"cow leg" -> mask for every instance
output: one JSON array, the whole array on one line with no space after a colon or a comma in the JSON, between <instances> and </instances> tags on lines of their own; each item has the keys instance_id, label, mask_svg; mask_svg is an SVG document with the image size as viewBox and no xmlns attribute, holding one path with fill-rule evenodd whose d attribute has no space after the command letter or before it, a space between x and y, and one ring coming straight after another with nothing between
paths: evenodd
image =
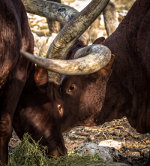
<instances>
[{"instance_id":1,"label":"cow leg","mask_svg":"<svg viewBox=\"0 0 150 166\"><path fill-rule=\"evenodd\" d=\"M12 79L9 80L5 87L5 89L3 97L0 98L0 108L2 108L0 114L1 118L0 116L0 161L1 161L5 164L7 164L8 157L8 144L11 136L12 130L12 122L15 111L21 94L24 87L26 81L27 73L26 68L28 68L28 64L26 59L23 59L22 62L20 61L15 71L14 71ZM24 63L27 65L23 65L26 67L24 72L21 67L22 63Z\"/></svg>"},{"instance_id":2,"label":"cow leg","mask_svg":"<svg viewBox=\"0 0 150 166\"><path fill-rule=\"evenodd\" d=\"M0 104L4 107L3 108L0 114L1 118L0 116L0 160L3 164L7 164L8 160L8 145L12 132L12 122L15 111L21 94L22 90L24 86L24 83L17 79L14 79L14 81L10 81L7 89L7 92L4 93L7 94L4 99Z\"/></svg>"},{"instance_id":3,"label":"cow leg","mask_svg":"<svg viewBox=\"0 0 150 166\"><path fill-rule=\"evenodd\" d=\"M3 164L7 164L8 160L8 144L11 136L12 130L11 119L9 114L1 114L0 121L0 160Z\"/></svg>"},{"instance_id":4,"label":"cow leg","mask_svg":"<svg viewBox=\"0 0 150 166\"><path fill-rule=\"evenodd\" d=\"M11 137L0 137L0 148L1 146L0 151L0 162L4 163L2 164L7 164L8 160L8 145L10 138Z\"/></svg>"}]
</instances>

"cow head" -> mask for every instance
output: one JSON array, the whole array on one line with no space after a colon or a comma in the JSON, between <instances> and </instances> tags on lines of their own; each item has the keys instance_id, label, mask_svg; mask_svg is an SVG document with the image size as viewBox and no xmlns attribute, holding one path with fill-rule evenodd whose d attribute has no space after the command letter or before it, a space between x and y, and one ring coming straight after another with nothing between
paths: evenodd
<instances>
[{"instance_id":1,"label":"cow head","mask_svg":"<svg viewBox=\"0 0 150 166\"><path fill-rule=\"evenodd\" d=\"M86 126L91 126L96 125L94 121L95 117L96 118L98 111L99 113L101 109L104 101L106 89L107 82L111 73L111 68L114 60L114 56L112 56L112 57L108 65L107 65L100 70L92 74L80 76L63 76L61 87L61 91L64 109L64 113L61 119L62 125L61 123L62 131L70 130L73 127L81 125Z\"/></svg>"},{"instance_id":2,"label":"cow head","mask_svg":"<svg viewBox=\"0 0 150 166\"><path fill-rule=\"evenodd\" d=\"M67 151L65 147L63 138L61 130L61 122L60 120L62 116L63 110L62 104L63 104L59 94L59 87L56 85L52 83L48 83L47 80L47 72L44 68L36 67L35 71L31 72L30 77L27 82L25 88L23 92L13 119L13 126L18 136L21 138L23 137L24 133L29 133L35 141L41 140L38 142L44 146L47 146L47 151L46 151L49 156L58 156L66 154Z\"/></svg>"}]
</instances>

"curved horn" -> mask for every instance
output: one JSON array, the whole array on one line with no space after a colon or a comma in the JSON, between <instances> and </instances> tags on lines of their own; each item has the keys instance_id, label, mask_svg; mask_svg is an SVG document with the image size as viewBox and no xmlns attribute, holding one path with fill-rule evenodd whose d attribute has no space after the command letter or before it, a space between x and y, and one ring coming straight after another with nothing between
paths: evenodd
<instances>
[{"instance_id":1,"label":"curved horn","mask_svg":"<svg viewBox=\"0 0 150 166\"><path fill-rule=\"evenodd\" d=\"M74 17L78 12L77 10L69 6L61 4L56 2L40 0L22 0L23 3L25 7L27 12L39 15L50 19L58 21L64 25Z\"/></svg>"},{"instance_id":2,"label":"curved horn","mask_svg":"<svg viewBox=\"0 0 150 166\"><path fill-rule=\"evenodd\" d=\"M47 58L66 59L66 57L70 49L78 38L84 33L84 32L100 14L107 5L107 2L108 4L109 0L92 0L92 2L83 10L79 13L68 23L65 26L60 32L54 40L49 48L46 56ZM60 77L62 77L58 74L53 78L50 76L55 74L54 73L50 71L48 71L48 78L49 82L55 82L56 84L60 84Z\"/></svg>"},{"instance_id":3,"label":"curved horn","mask_svg":"<svg viewBox=\"0 0 150 166\"><path fill-rule=\"evenodd\" d=\"M111 58L111 52L106 46L100 45L90 45L92 46L88 46L77 51L76 55L74 56L79 56L84 55L84 57L81 57L77 59L71 60L65 60L47 59L43 58L34 56L31 54L24 51L21 51L22 54L29 59L40 66L41 66L47 69L61 74L70 75L81 75L93 73L99 70L105 66L106 65L107 65Z\"/></svg>"},{"instance_id":4,"label":"curved horn","mask_svg":"<svg viewBox=\"0 0 150 166\"><path fill-rule=\"evenodd\" d=\"M46 57L51 58L65 59L69 50L75 42L80 36L88 27L96 18L103 10L106 6L109 1L110 0L94 0L80 13L76 14L76 16L62 29L53 42L50 47L47 53ZM49 71L47 76L52 78L49 78L49 81L52 81L58 84L59 84L60 80L60 76L58 73L53 79L51 76L51 75L55 75L53 72ZM40 0L40 1L39 4L40 7L41 3L44 0ZM38 0L32 0L30 1L37 2ZM29 0L22 0L25 1L29 2ZM44 63L42 65L44 68ZM41 64L43 61L42 59ZM71 17L72 19L72 16Z\"/></svg>"},{"instance_id":5,"label":"curved horn","mask_svg":"<svg viewBox=\"0 0 150 166\"><path fill-rule=\"evenodd\" d=\"M100 14L104 9L109 1L110 0L92 0L80 13L76 14L76 16L68 23L65 26L60 32L54 40L51 45L48 51L46 56L47 58L66 59L66 57L70 49L73 45L75 42L92 23Z\"/></svg>"}]
</instances>

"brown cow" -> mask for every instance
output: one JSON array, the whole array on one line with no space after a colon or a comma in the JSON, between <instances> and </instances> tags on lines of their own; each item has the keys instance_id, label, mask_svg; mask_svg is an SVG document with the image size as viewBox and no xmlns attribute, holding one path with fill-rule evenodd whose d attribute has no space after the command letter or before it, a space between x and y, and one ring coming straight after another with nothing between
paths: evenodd
<instances>
[{"instance_id":1,"label":"brown cow","mask_svg":"<svg viewBox=\"0 0 150 166\"><path fill-rule=\"evenodd\" d=\"M85 46L84 43L84 38L81 37L79 41L75 43L76 39L80 36L97 17L108 3L108 0L105 1L101 0L93 0L83 11L79 13L70 21L66 25L53 42L48 51L47 56L52 58L54 59L44 59L40 57L35 57L31 54L28 53L24 51L21 51L21 53L35 63L37 63L47 69L55 71L57 73L53 73L50 71L48 71L48 76L50 76L47 80L46 74L44 77L44 71L43 74L45 84L53 80L55 84L59 84L60 78L59 72L62 74L76 74L86 74L93 73L104 67L108 63L111 58L111 53L109 49L107 47L98 45L88 46L84 49L79 52L76 56L76 58L81 55L85 55L89 54L90 55L75 60L75 69L72 68L74 68L74 60L65 61L63 60L57 60L55 59L56 57L62 59L66 57L67 55L70 56L68 58L72 59L75 52L81 48ZM22 109L22 103L21 102L19 109L20 114ZM68 52L72 43L73 45L69 54L68 53ZM62 120L65 117L67 112L64 112ZM59 11L64 12L64 5L62 10L59 9ZM79 30L79 32L77 32L73 33L74 30ZM31 105L30 107L33 111L34 113L34 109ZM91 10L92 12L90 13L87 11ZM69 41L73 38L73 42ZM28 108L26 108L27 113L28 112ZM59 101L55 101L56 103L58 102L59 104ZM63 57L61 57L61 53ZM52 78L51 76L55 76ZM66 49L63 51L61 50ZM70 70L72 69L75 71ZM92 10L95 9L97 10ZM50 53L51 55L48 54Z\"/></svg>"},{"instance_id":2,"label":"brown cow","mask_svg":"<svg viewBox=\"0 0 150 166\"><path fill-rule=\"evenodd\" d=\"M62 91L62 96L64 103L64 118L63 125L66 126L66 129L75 125L95 125L104 123L105 121L109 121L116 118L120 118L123 116L127 116L128 119L132 126L142 133L150 132L150 125L149 121L150 113L150 98L149 94L150 90L149 86L150 82L150 69L149 65L150 57L150 46L149 48L150 40L150 5L149 0L137 0L115 32L102 43L108 47L115 56L115 62L113 63L113 55L112 60L106 67L93 74L82 76L64 76L61 87Z\"/></svg>"},{"instance_id":3,"label":"brown cow","mask_svg":"<svg viewBox=\"0 0 150 166\"><path fill-rule=\"evenodd\" d=\"M37 141L40 140L40 144L44 145L42 146L47 146L47 154L50 156L57 156L62 155L66 153L66 148L65 148L62 134L60 126L60 121L61 115L63 111L61 106L62 102L59 93L58 86L57 86L52 83L47 83L47 71L41 68L36 68L36 71L34 72L35 69L31 72L21 96L20 99L17 109L15 112L13 122L13 126L16 132L20 139L23 137L24 133L29 133L33 138L33 139Z\"/></svg>"},{"instance_id":4,"label":"brown cow","mask_svg":"<svg viewBox=\"0 0 150 166\"><path fill-rule=\"evenodd\" d=\"M26 13L24 8L20 0L14 0L16 1L8 0L0 0L0 57L0 161L6 164L7 160L8 143L11 136L12 126L11 128L12 118L14 113L20 96L25 84L31 65L28 60L20 56L20 48L21 48L32 53L33 51L33 38L28 25Z\"/></svg>"},{"instance_id":5,"label":"brown cow","mask_svg":"<svg viewBox=\"0 0 150 166\"><path fill-rule=\"evenodd\" d=\"M150 64L149 66L150 58L150 4L149 0L137 0L117 29L103 44L108 47L115 56L115 62L113 56L112 57L110 63L93 74L91 74L80 76L80 71L85 67L79 67L77 72L75 67L67 68L72 70L65 75L76 75L74 76L63 76L61 84L61 92L64 105L64 114L62 118L63 130L66 130L77 125L85 125L89 126L101 124L107 121L125 116L127 117L131 125L138 131L142 133L150 132L150 124L149 120L150 116L150 77ZM84 49L81 49L76 52L75 58L86 55L89 50L89 46ZM68 49L69 49L71 40L68 42ZM35 61L42 66L42 62ZM58 46L56 40L54 44ZM65 55L68 50L63 52ZM63 72L58 71L63 74ZM59 47L56 49L59 50Z\"/></svg>"},{"instance_id":6,"label":"brown cow","mask_svg":"<svg viewBox=\"0 0 150 166\"><path fill-rule=\"evenodd\" d=\"M150 64L149 66L150 60L150 4L149 0L137 0L115 32L106 40L103 44L108 47L115 56L115 60L113 64L99 71L94 74L88 75L83 77L79 76L66 76L62 83L62 95L63 97L65 114L62 123L65 130L76 125L87 125L89 126L102 124L107 121L120 118L126 115L132 127L136 128L137 132L144 133L150 132ZM150 160L148 164L150 166Z\"/></svg>"},{"instance_id":7,"label":"brown cow","mask_svg":"<svg viewBox=\"0 0 150 166\"><path fill-rule=\"evenodd\" d=\"M32 90L28 88L31 84L33 88L36 82L40 87L39 82L41 83L38 78L40 71L35 72L35 65L25 58L20 54L20 49L33 53L33 44L34 46L33 38L28 23L26 14L25 9L21 1L22 0L0 0L0 61L0 162L6 164L8 160L8 143L10 139L12 131L12 122L16 108L20 98L20 97L23 92L25 97L26 91ZM54 95L57 96L55 92L55 84L54 86L50 84L46 86L49 87L49 95L45 96L45 92L39 91L36 93L40 96L32 96L32 99L30 95L30 100L32 100L34 105L35 104L33 100L37 97L38 100L43 94L46 99L49 98L50 102L48 111L50 111L49 124L50 129L44 134L48 139L50 147L48 153L52 155L61 155L66 153L66 148L64 147L64 143L62 135L60 130L59 113L59 108L56 103L52 104L52 100L53 102L55 100ZM34 74L37 75L34 80Z\"/></svg>"},{"instance_id":8,"label":"brown cow","mask_svg":"<svg viewBox=\"0 0 150 166\"><path fill-rule=\"evenodd\" d=\"M32 137L36 141L40 140L40 144L44 145L42 146L47 146L48 149L47 154L51 156L54 148L55 150L57 147L61 155L63 153L61 149L65 149L65 147L62 143L58 148L57 146L59 142L63 142L63 138L61 132L61 126L58 124L61 124L61 120L63 116L64 112L63 106L63 102L61 98L60 93L59 87L51 83L48 83L47 71L45 69L37 67L36 70L34 67L30 73L30 74L24 89L21 96L16 110L14 115L13 122L13 126L16 133L19 137L21 140L24 134L25 133L29 133ZM73 47L68 55L71 58L74 54L79 48L84 47L84 45L81 41L77 41Z\"/></svg>"}]
</instances>

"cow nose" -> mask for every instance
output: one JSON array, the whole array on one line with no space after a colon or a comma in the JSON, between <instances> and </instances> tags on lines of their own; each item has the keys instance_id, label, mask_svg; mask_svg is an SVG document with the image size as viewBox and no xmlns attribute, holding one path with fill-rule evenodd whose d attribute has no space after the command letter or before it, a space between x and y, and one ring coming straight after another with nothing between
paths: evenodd
<instances>
[{"instance_id":1,"label":"cow nose","mask_svg":"<svg viewBox=\"0 0 150 166\"><path fill-rule=\"evenodd\" d=\"M58 148L59 153L61 154L59 155L63 155L67 154L67 148L64 146L60 148Z\"/></svg>"},{"instance_id":2,"label":"cow nose","mask_svg":"<svg viewBox=\"0 0 150 166\"><path fill-rule=\"evenodd\" d=\"M66 147L57 147L56 149L51 152L51 156L57 156L57 157L67 154L67 150Z\"/></svg>"}]
</instances>

